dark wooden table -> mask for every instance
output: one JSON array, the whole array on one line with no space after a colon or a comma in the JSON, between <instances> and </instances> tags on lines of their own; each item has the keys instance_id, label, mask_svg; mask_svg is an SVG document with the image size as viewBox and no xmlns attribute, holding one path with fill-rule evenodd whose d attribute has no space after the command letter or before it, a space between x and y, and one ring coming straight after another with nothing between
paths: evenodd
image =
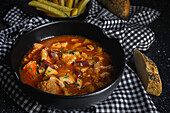
<instances>
[{"instance_id":1,"label":"dark wooden table","mask_svg":"<svg viewBox=\"0 0 170 113\"><path fill-rule=\"evenodd\" d=\"M161 76L163 88L163 92L162 92L161 96L158 97L150 95L150 96L152 99L158 110L162 113L170 113L170 4L169 6L170 2L169 0L131 0L131 5L136 5L149 7L157 10L161 12L161 14L159 18L147 27L150 27L155 33L156 39L148 51L144 52L144 53L152 59L157 65ZM0 112L3 113L24 113L25 111L21 109L18 105L9 98L3 90L3 89L0 88ZM14 2L18 0L2 0L4 1L0 3L0 29L4 29L5 27L2 21L2 19L5 13L12 7L12 3L16 3Z\"/></svg>"}]
</instances>

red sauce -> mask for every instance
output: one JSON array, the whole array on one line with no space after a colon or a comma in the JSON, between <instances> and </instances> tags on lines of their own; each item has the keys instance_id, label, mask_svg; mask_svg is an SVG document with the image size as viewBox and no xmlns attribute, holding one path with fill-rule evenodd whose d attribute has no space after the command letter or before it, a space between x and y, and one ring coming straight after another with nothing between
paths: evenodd
<instances>
[{"instance_id":1,"label":"red sauce","mask_svg":"<svg viewBox=\"0 0 170 113\"><path fill-rule=\"evenodd\" d=\"M21 64L20 75L22 82L28 84L33 87L37 88L48 93L63 95L80 95L90 93L101 89L105 87L111 83L114 79L114 69L112 60L108 53L95 42L82 37L65 35L67 36L59 36L45 40L39 43L35 43L33 48L28 51L24 57Z\"/></svg>"}]
</instances>

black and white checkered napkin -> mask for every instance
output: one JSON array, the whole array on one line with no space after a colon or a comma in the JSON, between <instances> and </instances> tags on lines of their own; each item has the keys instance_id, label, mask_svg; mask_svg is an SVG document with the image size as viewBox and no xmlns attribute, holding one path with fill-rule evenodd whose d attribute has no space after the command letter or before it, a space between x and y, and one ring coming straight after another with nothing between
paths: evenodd
<instances>
[{"instance_id":1,"label":"black and white checkered napkin","mask_svg":"<svg viewBox=\"0 0 170 113\"><path fill-rule=\"evenodd\" d=\"M127 20L123 20L117 17L104 8L94 0L92 0L93 4L88 16L84 21L85 22L93 24L103 29L104 33L110 38L114 38L118 39L122 46L125 52L126 60L127 62L131 58L134 48L138 48L140 50L147 50L153 42L155 36L151 29L146 26L156 19L160 14L159 12L153 9L140 6L130 6L130 15ZM84 110L80 111L74 110L70 112L80 112L82 113L87 112L102 112L104 113L119 112L123 113L128 112L132 113L137 112L158 112L152 101L144 89L138 77L134 71L126 64L123 76L121 81L118 86L108 98L101 102ZM6 57L17 40L18 37L24 33L40 25L51 22L50 20L37 16L31 17L15 6L8 12L4 18L4 21L8 23L10 27L1 31L0 32L0 60L2 60ZM10 67L5 64L0 64L0 85L11 98L22 108L26 111L31 113L35 112L37 113L42 112L46 113L65 112L69 111L61 111L54 108L50 108L42 105L36 101L24 94L15 81L14 82L13 74Z\"/></svg>"}]
</instances>

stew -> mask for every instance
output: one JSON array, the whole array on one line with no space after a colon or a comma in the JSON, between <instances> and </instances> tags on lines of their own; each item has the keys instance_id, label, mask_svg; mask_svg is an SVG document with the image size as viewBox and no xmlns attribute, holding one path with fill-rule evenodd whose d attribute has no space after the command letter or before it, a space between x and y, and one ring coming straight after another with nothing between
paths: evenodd
<instances>
[{"instance_id":1,"label":"stew","mask_svg":"<svg viewBox=\"0 0 170 113\"><path fill-rule=\"evenodd\" d=\"M58 36L42 41L38 43L34 43L32 48L25 54L23 59L21 63L20 73L20 77L23 83L28 84L33 87L37 88L45 92L60 95L81 95L90 93L101 89L109 85L114 79L114 67L111 58L107 52L100 45L95 42L86 38L81 37L77 36L66 35L64 36Z\"/></svg>"}]
</instances>

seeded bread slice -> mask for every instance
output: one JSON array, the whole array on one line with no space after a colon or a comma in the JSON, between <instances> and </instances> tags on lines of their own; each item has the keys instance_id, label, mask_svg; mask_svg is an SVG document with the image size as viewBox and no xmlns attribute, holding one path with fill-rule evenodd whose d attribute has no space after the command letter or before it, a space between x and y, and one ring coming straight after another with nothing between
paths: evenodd
<instances>
[{"instance_id":1,"label":"seeded bread slice","mask_svg":"<svg viewBox=\"0 0 170 113\"><path fill-rule=\"evenodd\" d=\"M130 10L130 0L96 0L100 3L111 12L121 18L124 19L128 18Z\"/></svg>"},{"instance_id":2,"label":"seeded bread slice","mask_svg":"<svg viewBox=\"0 0 170 113\"><path fill-rule=\"evenodd\" d=\"M145 89L147 93L157 96L159 96L162 92L162 85L160 77L158 70L158 69L155 63L141 52L139 50L135 49L134 53L135 59L135 63L136 71Z\"/></svg>"}]
</instances>

